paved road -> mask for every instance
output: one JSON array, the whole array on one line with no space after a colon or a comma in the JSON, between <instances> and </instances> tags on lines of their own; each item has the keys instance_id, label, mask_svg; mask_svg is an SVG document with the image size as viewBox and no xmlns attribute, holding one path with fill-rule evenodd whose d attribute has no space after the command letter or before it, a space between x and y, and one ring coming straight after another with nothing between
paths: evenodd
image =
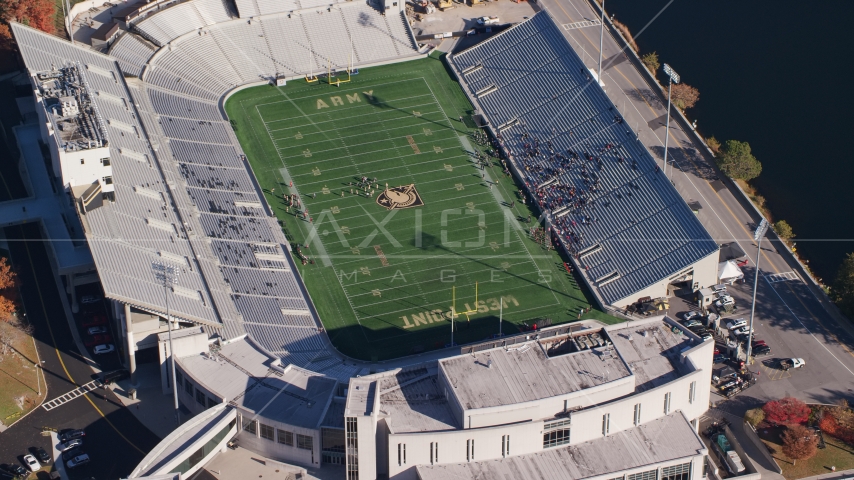
<instances>
[{"instance_id":1,"label":"paved road","mask_svg":"<svg viewBox=\"0 0 854 480\"><path fill-rule=\"evenodd\" d=\"M761 275L756 307L757 337L766 340L773 349L773 358L792 356L804 358L808 364L804 370L784 374L764 365L756 367L762 372L758 386L743 393L743 399L731 402L733 413L741 415L746 407L786 395L792 395L810 401L829 402L842 396L854 402L854 336L826 311L808 286L799 279L778 281L774 275L793 271L790 258L778 253L778 246L766 240L762 245L760 268ZM671 120L668 145L668 158L675 160L675 168L667 170L676 188L686 201L699 201L702 207L697 217L720 245L736 241L752 258L744 273L748 282L733 289L740 307L739 316L748 317L757 248L753 238L754 218L737 198L718 178L710 157L697 150L692 132L683 131L678 122ZM639 132L639 138L659 161L663 161L666 107L647 80L629 59L606 27L603 48L603 78L606 92L632 128ZM599 15L586 0L538 0L540 4L561 24L597 19ZM597 69L599 48L599 27L564 29L564 34L589 68Z\"/></svg>"},{"instance_id":2,"label":"paved road","mask_svg":"<svg viewBox=\"0 0 854 480\"><path fill-rule=\"evenodd\" d=\"M114 479L129 473L148 451L157 444L158 438L146 428L109 393L105 400L105 389L99 388L92 393L75 399L51 411L46 411L40 407L0 435L0 463L18 462L28 447L41 446L50 451L49 438L41 435L44 426L59 430L69 428L84 428L87 434L84 443L84 449L92 459L91 465L72 472L70 478L83 478ZM5 228L5 234L9 241L12 263L19 276L22 298L30 320L35 328L35 338L43 366L48 387L48 399L55 398L94 379L95 375L85 359L77 351L53 275L37 224Z\"/></svg>"}]
</instances>

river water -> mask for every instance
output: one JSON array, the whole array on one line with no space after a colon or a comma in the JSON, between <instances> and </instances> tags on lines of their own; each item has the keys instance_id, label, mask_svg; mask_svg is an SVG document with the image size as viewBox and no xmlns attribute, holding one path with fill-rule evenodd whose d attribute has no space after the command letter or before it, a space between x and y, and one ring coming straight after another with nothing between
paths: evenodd
<instances>
[{"instance_id":1,"label":"river water","mask_svg":"<svg viewBox=\"0 0 854 480\"><path fill-rule=\"evenodd\" d=\"M796 233L796 247L809 261L810 268L826 282L831 282L845 253L854 252L854 131L854 59L851 23L854 18L854 1L832 1L818 4L800 1L675 0L669 7L664 8L670 0L606 0L606 11L630 28L642 54L657 50L661 63L669 63L685 82L699 89L701 101L687 112L689 119L698 121L698 130L705 138L713 135L722 142L731 138L748 142L764 167L761 176L752 182L765 198L775 220L786 219ZM663 8L661 15L650 23ZM649 27L638 35L647 23Z\"/></svg>"}]
</instances>

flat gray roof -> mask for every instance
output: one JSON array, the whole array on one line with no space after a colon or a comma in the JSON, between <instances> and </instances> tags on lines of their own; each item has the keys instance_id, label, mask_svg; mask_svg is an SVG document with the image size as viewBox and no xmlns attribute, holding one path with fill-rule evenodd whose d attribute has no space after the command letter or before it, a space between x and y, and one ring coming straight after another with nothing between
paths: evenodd
<instances>
[{"instance_id":1,"label":"flat gray roof","mask_svg":"<svg viewBox=\"0 0 854 480\"><path fill-rule=\"evenodd\" d=\"M380 400L381 404L380 410L388 416L387 421L392 432L396 433L449 430L460 428L446 399L439 388L438 379L435 369L429 372L425 369L421 369L407 376L406 374L383 378L380 382L382 388Z\"/></svg>"},{"instance_id":2,"label":"flat gray roof","mask_svg":"<svg viewBox=\"0 0 854 480\"><path fill-rule=\"evenodd\" d=\"M629 366L636 377L636 391L642 391L654 388L669 382L679 377L680 352L697 344L680 330L674 331L672 326L663 320L658 322L636 325L629 322L622 328L608 330L608 334L618 352Z\"/></svg>"},{"instance_id":3,"label":"flat gray roof","mask_svg":"<svg viewBox=\"0 0 854 480\"><path fill-rule=\"evenodd\" d=\"M498 348L439 360L439 364L444 370L453 387L453 391L464 408L471 409L521 403L583 390L631 375L622 360L616 355L608 355L598 351L589 350L548 357L536 340L508 348Z\"/></svg>"},{"instance_id":4,"label":"flat gray roof","mask_svg":"<svg viewBox=\"0 0 854 480\"><path fill-rule=\"evenodd\" d=\"M325 417L324 413L333 396L337 381L319 374L290 365L282 373L276 368L271 368L276 359L261 350L248 340L241 340L223 346L217 355L202 354L179 358L177 363L209 390L225 396L227 400L244 409L275 421L307 428L318 428Z\"/></svg>"},{"instance_id":5,"label":"flat gray roof","mask_svg":"<svg viewBox=\"0 0 854 480\"><path fill-rule=\"evenodd\" d=\"M424 465L416 467L420 480L471 480L494 479L533 480L576 480L625 471L633 468L656 465L666 462L686 459L704 451L704 445L682 413L676 412L670 415L606 437L569 447L547 449L537 453L481 462L430 466Z\"/></svg>"}]
</instances>

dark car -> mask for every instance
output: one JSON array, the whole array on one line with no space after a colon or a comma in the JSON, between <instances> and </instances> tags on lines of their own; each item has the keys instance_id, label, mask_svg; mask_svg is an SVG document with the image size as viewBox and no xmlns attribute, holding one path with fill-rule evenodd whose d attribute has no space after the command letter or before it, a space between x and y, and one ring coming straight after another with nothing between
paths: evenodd
<instances>
[{"instance_id":1,"label":"dark car","mask_svg":"<svg viewBox=\"0 0 854 480\"><path fill-rule=\"evenodd\" d=\"M62 459L63 461L67 461L71 459L84 454L85 453L82 449L81 447L77 447L62 453Z\"/></svg>"},{"instance_id":2,"label":"dark car","mask_svg":"<svg viewBox=\"0 0 854 480\"><path fill-rule=\"evenodd\" d=\"M21 466L16 464L2 464L0 467L0 471L8 476L16 477L17 476L25 476L29 473Z\"/></svg>"},{"instance_id":3,"label":"dark car","mask_svg":"<svg viewBox=\"0 0 854 480\"><path fill-rule=\"evenodd\" d=\"M82 326L86 328L92 327L100 325L107 325L107 317L102 314L95 314L90 317L83 320Z\"/></svg>"},{"instance_id":4,"label":"dark car","mask_svg":"<svg viewBox=\"0 0 854 480\"><path fill-rule=\"evenodd\" d=\"M37 458L38 458L41 463L45 464L51 462L51 456L46 452L44 448L40 447L35 447L30 449L32 454Z\"/></svg>"},{"instance_id":5,"label":"dark car","mask_svg":"<svg viewBox=\"0 0 854 480\"><path fill-rule=\"evenodd\" d=\"M753 347L752 354L755 356L763 356L770 355L771 353L771 349L769 346L765 345L761 345L754 348Z\"/></svg>"},{"instance_id":6,"label":"dark car","mask_svg":"<svg viewBox=\"0 0 854 480\"><path fill-rule=\"evenodd\" d=\"M111 343L112 339L111 335L107 334L100 334L98 335L93 335L88 338L84 343L86 347L91 347L102 344Z\"/></svg>"},{"instance_id":7,"label":"dark car","mask_svg":"<svg viewBox=\"0 0 854 480\"><path fill-rule=\"evenodd\" d=\"M68 430L62 431L58 437L60 442L64 443L70 440L75 439L82 439L86 435L84 430L80 429L74 430Z\"/></svg>"}]
</instances>

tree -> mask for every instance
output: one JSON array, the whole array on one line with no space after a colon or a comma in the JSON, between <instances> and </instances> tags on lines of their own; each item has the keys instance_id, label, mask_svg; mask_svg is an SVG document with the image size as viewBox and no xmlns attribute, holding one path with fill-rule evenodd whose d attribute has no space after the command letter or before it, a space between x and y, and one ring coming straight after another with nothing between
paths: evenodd
<instances>
[{"instance_id":1,"label":"tree","mask_svg":"<svg viewBox=\"0 0 854 480\"><path fill-rule=\"evenodd\" d=\"M0 257L0 290L1 290L13 287L16 285L16 273L11 269L11 265L9 265L7 259L4 257Z\"/></svg>"},{"instance_id":2,"label":"tree","mask_svg":"<svg viewBox=\"0 0 854 480\"><path fill-rule=\"evenodd\" d=\"M706 143L707 145L710 149L716 156L720 151L721 147L721 143L713 136L706 139Z\"/></svg>"},{"instance_id":3,"label":"tree","mask_svg":"<svg viewBox=\"0 0 854 480\"><path fill-rule=\"evenodd\" d=\"M716 158L718 167L727 175L735 179L739 179L747 181L758 177L762 169L761 163L752 155L750 146L747 142L743 142L735 140L728 140L722 148Z\"/></svg>"},{"instance_id":4,"label":"tree","mask_svg":"<svg viewBox=\"0 0 854 480\"><path fill-rule=\"evenodd\" d=\"M794 461L801 459L808 459L815 455L818 439L812 430L802 425L790 425L782 435L783 445L782 451L787 456Z\"/></svg>"},{"instance_id":5,"label":"tree","mask_svg":"<svg viewBox=\"0 0 854 480\"><path fill-rule=\"evenodd\" d=\"M51 0L0 0L0 30L0 47L9 48L12 44L11 34L8 25L10 22L15 21L43 31L47 33L54 33L55 3Z\"/></svg>"},{"instance_id":6,"label":"tree","mask_svg":"<svg viewBox=\"0 0 854 480\"><path fill-rule=\"evenodd\" d=\"M641 59L645 66L653 73L657 72L660 67L660 63L659 58L657 52L652 52L644 55Z\"/></svg>"},{"instance_id":7,"label":"tree","mask_svg":"<svg viewBox=\"0 0 854 480\"><path fill-rule=\"evenodd\" d=\"M832 290L836 302L842 312L850 317L854 316L854 253L849 253L843 261L837 273Z\"/></svg>"},{"instance_id":8,"label":"tree","mask_svg":"<svg viewBox=\"0 0 854 480\"><path fill-rule=\"evenodd\" d=\"M672 85L671 100L674 105L681 110L685 110L693 107L699 99L699 92L696 88L684 83L681 83Z\"/></svg>"},{"instance_id":9,"label":"tree","mask_svg":"<svg viewBox=\"0 0 854 480\"><path fill-rule=\"evenodd\" d=\"M765 412L760 408L755 408L747 411L744 416L744 419L755 428L758 425L765 419Z\"/></svg>"},{"instance_id":10,"label":"tree","mask_svg":"<svg viewBox=\"0 0 854 480\"><path fill-rule=\"evenodd\" d=\"M775 424L782 425L800 424L805 422L809 419L810 409L805 403L797 399L790 397L767 402L762 408L765 414L765 420Z\"/></svg>"},{"instance_id":11,"label":"tree","mask_svg":"<svg viewBox=\"0 0 854 480\"><path fill-rule=\"evenodd\" d=\"M773 224L773 229L776 234L783 240L788 240L796 236L793 232L791 226L784 220L780 220Z\"/></svg>"}]
</instances>

